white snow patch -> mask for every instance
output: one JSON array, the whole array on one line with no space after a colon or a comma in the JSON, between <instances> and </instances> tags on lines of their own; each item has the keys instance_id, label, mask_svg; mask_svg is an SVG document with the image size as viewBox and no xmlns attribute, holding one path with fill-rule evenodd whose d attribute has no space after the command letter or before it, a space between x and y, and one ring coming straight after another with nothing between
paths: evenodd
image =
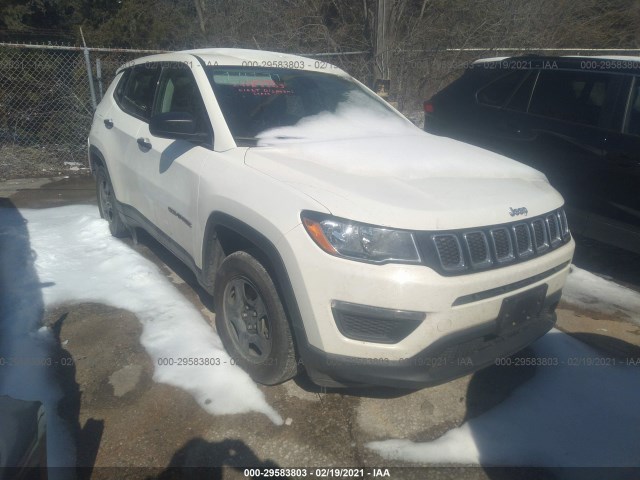
<instances>
[{"instance_id":1,"label":"white snow patch","mask_svg":"<svg viewBox=\"0 0 640 480\"><path fill-rule=\"evenodd\" d=\"M572 265L571 270L563 291L562 300L567 303L588 310L606 314L617 314L621 312L627 316L635 323L640 324L640 293L598 276Z\"/></svg>"},{"instance_id":2,"label":"white snow patch","mask_svg":"<svg viewBox=\"0 0 640 480\"><path fill-rule=\"evenodd\" d=\"M534 377L515 391L501 404L431 442L418 443L403 439L372 442L366 445L385 458L430 464L479 464L487 466L592 467L640 467L640 387L638 367L618 360L616 365L586 366L604 356L568 335L554 329L534 344L533 348L538 358L557 359L558 366L538 367Z\"/></svg>"},{"instance_id":3,"label":"white snow patch","mask_svg":"<svg viewBox=\"0 0 640 480\"><path fill-rule=\"evenodd\" d=\"M141 342L153 360L155 367L154 380L181 388L192 394L202 408L212 414L230 414L254 411L263 413L276 424L281 425L283 421L279 414L267 404L263 394L247 374L238 367L230 365L230 359L219 338L196 308L177 291L153 263L110 235L107 223L100 218L96 206L77 205L41 210L21 210L22 215L27 219L31 245L37 256L35 264L41 283L52 282L52 286L42 289L46 306L64 303L94 302L128 310L136 314L143 327ZM221 366L177 366L178 358L220 359ZM159 365L159 359L172 358L174 365Z\"/></svg>"}]
</instances>

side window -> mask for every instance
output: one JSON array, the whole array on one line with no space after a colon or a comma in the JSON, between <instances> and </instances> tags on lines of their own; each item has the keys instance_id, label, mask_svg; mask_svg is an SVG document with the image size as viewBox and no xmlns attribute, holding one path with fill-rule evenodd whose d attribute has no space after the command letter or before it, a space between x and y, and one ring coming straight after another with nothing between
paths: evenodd
<instances>
[{"instance_id":1,"label":"side window","mask_svg":"<svg viewBox=\"0 0 640 480\"><path fill-rule=\"evenodd\" d=\"M507 102L529 72L528 70L517 70L509 72L505 75L500 77L478 91L476 97L479 103L490 106L501 107Z\"/></svg>"},{"instance_id":2,"label":"side window","mask_svg":"<svg viewBox=\"0 0 640 480\"><path fill-rule=\"evenodd\" d=\"M128 68L130 69L125 70L120 79L116 88L114 92L114 97L119 104L122 100L125 87L131 73L132 69Z\"/></svg>"},{"instance_id":3,"label":"side window","mask_svg":"<svg viewBox=\"0 0 640 480\"><path fill-rule=\"evenodd\" d=\"M523 112L527 111L531 97L532 91L537 79L537 71L532 71L522 83L512 97L506 107L508 109Z\"/></svg>"},{"instance_id":4,"label":"side window","mask_svg":"<svg viewBox=\"0 0 640 480\"><path fill-rule=\"evenodd\" d=\"M541 115L561 120L592 126L604 126L605 118L605 109L608 105L608 99L613 98L614 76L600 73L577 71L542 70L540 74L531 101L529 113Z\"/></svg>"},{"instance_id":5,"label":"side window","mask_svg":"<svg viewBox=\"0 0 640 480\"><path fill-rule=\"evenodd\" d=\"M207 131L208 119L205 107L197 85L189 67L181 62L164 66L159 84L158 94L154 108L154 114L174 112L183 112L190 113L197 120L198 130L203 131Z\"/></svg>"},{"instance_id":6,"label":"side window","mask_svg":"<svg viewBox=\"0 0 640 480\"><path fill-rule=\"evenodd\" d=\"M144 120L149 120L156 86L160 70L160 66L152 64L145 64L134 67L124 88L120 102L123 109L128 113Z\"/></svg>"},{"instance_id":7,"label":"side window","mask_svg":"<svg viewBox=\"0 0 640 480\"><path fill-rule=\"evenodd\" d=\"M626 133L640 136L640 77L635 77L633 87L631 103L629 111L627 125L626 129Z\"/></svg>"}]
</instances>

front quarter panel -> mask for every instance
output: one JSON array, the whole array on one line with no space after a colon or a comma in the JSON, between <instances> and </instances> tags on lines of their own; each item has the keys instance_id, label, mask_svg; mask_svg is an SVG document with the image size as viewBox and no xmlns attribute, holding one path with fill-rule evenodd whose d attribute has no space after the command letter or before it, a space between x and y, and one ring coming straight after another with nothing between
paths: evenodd
<instances>
[{"instance_id":1,"label":"front quarter panel","mask_svg":"<svg viewBox=\"0 0 640 480\"><path fill-rule=\"evenodd\" d=\"M204 238L205 229L209 217L217 211L232 217L256 230L266 237L275 246L285 234L301 223L300 214L302 210L313 210L326 212L325 208L313 199L294 188L244 165L244 156L248 149L243 147L230 150L226 152L209 156L202 165L201 180L198 202L198 238L203 239L196 251L195 264L201 268L204 243L211 239Z\"/></svg>"}]
</instances>

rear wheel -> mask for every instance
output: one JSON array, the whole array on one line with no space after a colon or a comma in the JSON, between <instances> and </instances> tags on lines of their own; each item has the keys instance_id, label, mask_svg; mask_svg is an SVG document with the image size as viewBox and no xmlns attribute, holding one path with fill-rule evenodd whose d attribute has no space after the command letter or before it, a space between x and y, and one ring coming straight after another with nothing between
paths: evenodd
<instances>
[{"instance_id":1,"label":"rear wheel","mask_svg":"<svg viewBox=\"0 0 640 480\"><path fill-rule=\"evenodd\" d=\"M281 383L295 376L297 369L294 345L288 320L273 281L265 268L255 257L244 251L240 251L232 254L224 259L216 275L214 296L217 331L227 351L240 367L259 383L270 385Z\"/></svg>"},{"instance_id":2,"label":"rear wheel","mask_svg":"<svg viewBox=\"0 0 640 480\"><path fill-rule=\"evenodd\" d=\"M96 184L99 210L102 218L108 221L111 234L115 237L122 237L127 236L128 232L127 226L122 219L116 207L117 202L109 176L104 166L98 166L96 173Z\"/></svg>"}]
</instances>

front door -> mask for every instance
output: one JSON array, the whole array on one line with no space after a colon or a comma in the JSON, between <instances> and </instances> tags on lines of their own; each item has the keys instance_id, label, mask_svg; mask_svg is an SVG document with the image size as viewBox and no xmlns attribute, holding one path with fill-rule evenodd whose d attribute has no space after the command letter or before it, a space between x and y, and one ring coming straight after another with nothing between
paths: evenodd
<instances>
[{"instance_id":1,"label":"front door","mask_svg":"<svg viewBox=\"0 0 640 480\"><path fill-rule=\"evenodd\" d=\"M179 246L177 254L185 253L192 257L194 256L195 235L193 229L196 222L199 181L202 164L213 155L212 143L199 145L185 140L177 140L155 137L149 132L149 124L144 124L137 134L144 146L141 158L148 164L147 180L150 185L150 199L153 203L155 222L156 226L171 239L171 247ZM160 78L153 113L185 112L190 114L196 119L199 131L208 132L212 140L211 125L197 84L191 71L191 65L187 63L165 63Z\"/></svg>"}]
</instances>

